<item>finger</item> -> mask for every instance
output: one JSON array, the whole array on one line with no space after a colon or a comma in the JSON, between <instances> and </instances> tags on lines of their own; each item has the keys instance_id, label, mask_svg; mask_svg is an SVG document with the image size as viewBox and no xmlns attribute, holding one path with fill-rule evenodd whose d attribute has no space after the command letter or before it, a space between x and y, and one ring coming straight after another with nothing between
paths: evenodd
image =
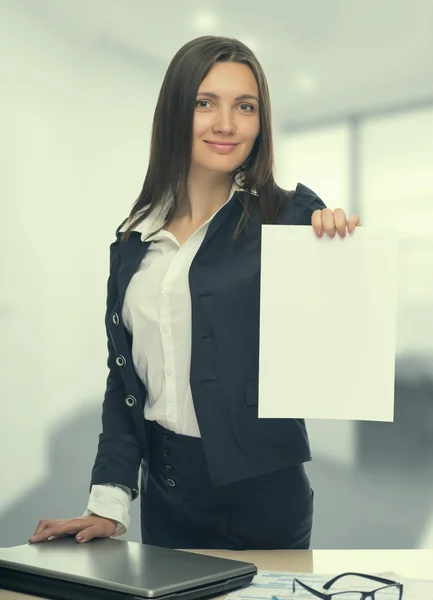
<instances>
[{"instance_id":1,"label":"finger","mask_svg":"<svg viewBox=\"0 0 433 600\"><path fill-rule=\"evenodd\" d=\"M55 519L44 519L40 521L39 522L35 530L34 535L38 535L44 531L44 530L57 524L63 520Z\"/></svg>"},{"instance_id":2,"label":"finger","mask_svg":"<svg viewBox=\"0 0 433 600\"><path fill-rule=\"evenodd\" d=\"M338 208L333 211L335 227L340 237L343 238L346 236L346 232L347 220L346 215L343 209Z\"/></svg>"},{"instance_id":3,"label":"finger","mask_svg":"<svg viewBox=\"0 0 433 600\"><path fill-rule=\"evenodd\" d=\"M103 532L98 530L98 527L95 525L90 525L76 535L75 538L79 543L85 543L91 540L96 537L104 537Z\"/></svg>"},{"instance_id":4,"label":"finger","mask_svg":"<svg viewBox=\"0 0 433 600\"><path fill-rule=\"evenodd\" d=\"M311 221L313 229L315 233L319 238L322 237L323 233L322 216L322 210L317 210L313 212Z\"/></svg>"},{"instance_id":5,"label":"finger","mask_svg":"<svg viewBox=\"0 0 433 600\"><path fill-rule=\"evenodd\" d=\"M328 237L334 238L335 234L335 225L333 211L327 208L322 211L322 222L324 231Z\"/></svg>"},{"instance_id":6,"label":"finger","mask_svg":"<svg viewBox=\"0 0 433 600\"><path fill-rule=\"evenodd\" d=\"M45 541L47 541L49 538L62 536L67 535L74 535L78 533L84 529L89 526L89 522L79 519L75 519L71 520L66 520L45 529L41 532L28 540L31 543L35 543Z\"/></svg>"},{"instance_id":7,"label":"finger","mask_svg":"<svg viewBox=\"0 0 433 600\"><path fill-rule=\"evenodd\" d=\"M360 217L357 215L352 215L348 220L348 229L349 233L352 233L355 229L356 227L361 226Z\"/></svg>"},{"instance_id":8,"label":"finger","mask_svg":"<svg viewBox=\"0 0 433 600\"><path fill-rule=\"evenodd\" d=\"M118 523L119 522L108 518L100 517L96 517L96 522L92 520L89 525L75 536L76 540L81 543L89 541L94 538L104 537L109 537L115 534L116 528Z\"/></svg>"}]
</instances>

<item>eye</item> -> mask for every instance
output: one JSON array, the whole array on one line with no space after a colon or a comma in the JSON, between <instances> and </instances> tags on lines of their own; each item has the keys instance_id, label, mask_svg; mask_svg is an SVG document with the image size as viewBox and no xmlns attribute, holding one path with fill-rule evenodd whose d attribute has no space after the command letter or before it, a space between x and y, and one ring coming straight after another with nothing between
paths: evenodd
<instances>
[{"instance_id":1,"label":"eye","mask_svg":"<svg viewBox=\"0 0 433 600\"><path fill-rule=\"evenodd\" d=\"M255 110L255 107L251 105L247 104L241 104L240 106L248 107L251 110L249 111L245 111L247 112L251 112ZM245 112L244 110L243 112Z\"/></svg>"},{"instance_id":2,"label":"eye","mask_svg":"<svg viewBox=\"0 0 433 600\"><path fill-rule=\"evenodd\" d=\"M245 103L244 103L239 106L243 107L247 107L249 109L247 110L242 110L242 112L251 112L255 111L255 107L252 105ZM209 101L205 100L198 100L200 101L196 101L196 107L201 108L206 108L208 107L202 105L206 104L210 104Z\"/></svg>"}]
</instances>

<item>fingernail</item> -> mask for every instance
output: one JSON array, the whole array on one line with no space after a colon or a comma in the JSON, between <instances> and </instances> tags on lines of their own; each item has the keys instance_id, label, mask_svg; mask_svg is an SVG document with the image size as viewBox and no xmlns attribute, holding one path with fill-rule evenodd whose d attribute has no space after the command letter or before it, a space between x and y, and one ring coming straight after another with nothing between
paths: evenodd
<instances>
[{"instance_id":1,"label":"fingernail","mask_svg":"<svg viewBox=\"0 0 433 600\"><path fill-rule=\"evenodd\" d=\"M317 229L317 235L318 237L322 237L323 232L321 232L323 231L319 229L318 231Z\"/></svg>"},{"instance_id":2,"label":"fingernail","mask_svg":"<svg viewBox=\"0 0 433 600\"><path fill-rule=\"evenodd\" d=\"M76 540L79 542L82 542L84 538L85 537L81 534L79 534L76 536Z\"/></svg>"}]
</instances>

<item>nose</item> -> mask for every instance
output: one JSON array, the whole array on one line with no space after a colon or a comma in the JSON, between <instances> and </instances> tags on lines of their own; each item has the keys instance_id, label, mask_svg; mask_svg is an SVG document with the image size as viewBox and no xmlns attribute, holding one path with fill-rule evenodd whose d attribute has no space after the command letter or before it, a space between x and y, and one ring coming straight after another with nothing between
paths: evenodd
<instances>
[{"instance_id":1,"label":"nose","mask_svg":"<svg viewBox=\"0 0 433 600\"><path fill-rule=\"evenodd\" d=\"M237 129L234 117L231 110L226 111L220 111L213 125L212 130L214 134L218 134L231 135L235 134Z\"/></svg>"}]
</instances>

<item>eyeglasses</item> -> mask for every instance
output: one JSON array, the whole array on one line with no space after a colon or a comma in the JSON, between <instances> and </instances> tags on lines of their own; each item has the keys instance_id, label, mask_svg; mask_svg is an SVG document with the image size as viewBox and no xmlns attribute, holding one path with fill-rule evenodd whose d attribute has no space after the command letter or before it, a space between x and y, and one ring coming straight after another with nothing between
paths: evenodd
<instances>
[{"instance_id":1,"label":"eyeglasses","mask_svg":"<svg viewBox=\"0 0 433 600\"><path fill-rule=\"evenodd\" d=\"M331 593L324 593L314 589L296 578L292 582L293 592L295 592L297 583L310 593L315 596L324 600L402 600L403 594L403 584L399 583L395 581L375 576L358 573L347 572L336 576L324 584L323 588L327 590L337 581L344 577L351 576L363 577L384 584L386 584L370 591L354 590L338 591ZM275 600L279 600L275 596Z\"/></svg>"}]
</instances>

